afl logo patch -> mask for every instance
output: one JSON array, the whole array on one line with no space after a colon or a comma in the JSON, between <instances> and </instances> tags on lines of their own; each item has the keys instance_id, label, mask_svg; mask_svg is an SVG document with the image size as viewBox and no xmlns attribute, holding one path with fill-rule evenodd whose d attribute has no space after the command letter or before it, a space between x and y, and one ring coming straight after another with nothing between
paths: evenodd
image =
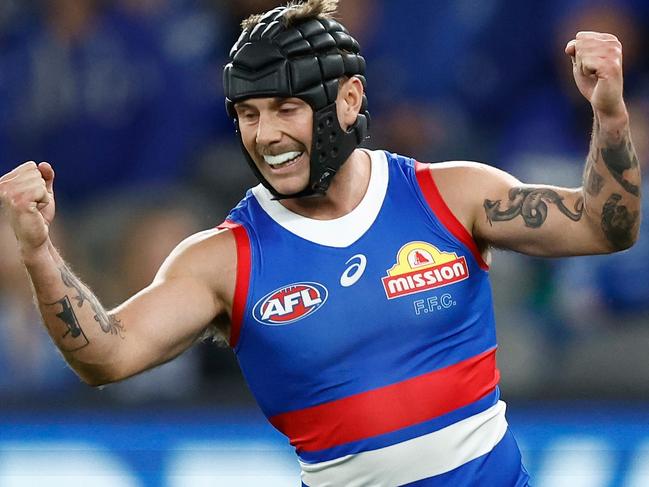
<instances>
[{"instance_id":1,"label":"afl logo patch","mask_svg":"<svg viewBox=\"0 0 649 487\"><path fill-rule=\"evenodd\" d=\"M308 282L287 285L268 294L259 300L253 308L253 317L259 322L266 325L275 326L286 325L300 320L316 312L326 301L328 294L327 288L318 283Z\"/></svg>"}]
</instances>

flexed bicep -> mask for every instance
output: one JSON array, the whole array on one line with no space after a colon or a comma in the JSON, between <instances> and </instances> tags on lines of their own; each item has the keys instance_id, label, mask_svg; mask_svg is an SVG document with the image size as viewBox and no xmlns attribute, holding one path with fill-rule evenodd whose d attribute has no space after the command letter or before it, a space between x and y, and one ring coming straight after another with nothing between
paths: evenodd
<instances>
[{"instance_id":1,"label":"flexed bicep","mask_svg":"<svg viewBox=\"0 0 649 487\"><path fill-rule=\"evenodd\" d=\"M130 345L120 348L121 363L116 364L116 380L127 377L172 359L187 349L206 333L211 324L223 321L230 313L234 291L236 268L236 253L234 241L229 231L211 230L194 235L179 245L165 262L151 284L111 312L111 316L117 316L129 331L125 341ZM132 357L132 350L137 350L137 360Z\"/></svg>"},{"instance_id":2,"label":"flexed bicep","mask_svg":"<svg viewBox=\"0 0 649 487\"><path fill-rule=\"evenodd\" d=\"M477 218L475 228L478 235L492 246L513 250L532 255L549 256L575 255L593 253L600 251L593 236L593 226L585 209L584 198L579 189L542 185L526 185L508 175L501 174L498 170L492 170L490 179L482 182L482 215Z\"/></svg>"},{"instance_id":3,"label":"flexed bicep","mask_svg":"<svg viewBox=\"0 0 649 487\"><path fill-rule=\"evenodd\" d=\"M600 226L592 221L597 217L588 214L582 190L545 185L533 185L525 184L506 172L484 164L468 162L456 162L435 168L435 175L442 193L450 208L465 225L476 241L482 246L508 249L532 255L547 256L557 256L591 254L605 251L597 234ZM459 192L451 190L462 186L463 191Z\"/></svg>"}]
</instances>

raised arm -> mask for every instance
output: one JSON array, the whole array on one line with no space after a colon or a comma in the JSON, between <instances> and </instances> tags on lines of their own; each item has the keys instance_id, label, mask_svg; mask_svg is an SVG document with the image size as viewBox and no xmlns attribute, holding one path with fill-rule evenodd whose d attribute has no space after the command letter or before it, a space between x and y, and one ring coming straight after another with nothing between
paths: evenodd
<instances>
[{"instance_id":1,"label":"raised arm","mask_svg":"<svg viewBox=\"0 0 649 487\"><path fill-rule=\"evenodd\" d=\"M480 244L515 250L532 255L557 256L605 253L626 249L636 241L640 222L640 167L630 136L629 119L622 95L622 52L620 42L612 35L581 31L566 47L566 53L572 57L574 78L581 93L591 103L594 114L594 125L591 144L585 167L582 187L573 189L550 186L523 184L511 175L491 167L473 163L451 163L433 166L431 170L447 203ZM454 186L468 189L463 197L451 192Z\"/></svg>"},{"instance_id":2,"label":"raised arm","mask_svg":"<svg viewBox=\"0 0 649 487\"><path fill-rule=\"evenodd\" d=\"M225 321L235 282L227 276L235 276L236 254L233 239L229 232L208 231L191 237L179 245L166 260L152 284L112 311L107 311L91 291L65 264L49 239L49 226L54 217L53 171L49 164L29 162L0 178L0 199L18 239L23 259L33 284L36 299L46 327L53 340L71 366L84 381L92 385L99 385L120 380L170 360L192 345L208 326L218 320Z\"/></svg>"}]
</instances>

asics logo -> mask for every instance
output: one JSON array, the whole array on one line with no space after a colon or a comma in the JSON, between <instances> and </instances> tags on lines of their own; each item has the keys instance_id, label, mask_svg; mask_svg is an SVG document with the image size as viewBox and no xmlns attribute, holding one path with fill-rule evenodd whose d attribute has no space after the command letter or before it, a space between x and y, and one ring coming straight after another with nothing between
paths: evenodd
<instances>
[{"instance_id":1,"label":"asics logo","mask_svg":"<svg viewBox=\"0 0 649 487\"><path fill-rule=\"evenodd\" d=\"M355 284L362 276L366 268L367 260L363 254L357 254L350 258L346 263L348 266L340 277L340 284L344 287L349 287Z\"/></svg>"}]
</instances>

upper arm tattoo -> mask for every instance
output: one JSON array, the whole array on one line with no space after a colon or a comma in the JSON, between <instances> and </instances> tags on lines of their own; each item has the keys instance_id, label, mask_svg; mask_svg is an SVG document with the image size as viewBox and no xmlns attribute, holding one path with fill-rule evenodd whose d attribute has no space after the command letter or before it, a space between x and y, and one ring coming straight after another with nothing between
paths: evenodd
<instances>
[{"instance_id":1,"label":"upper arm tattoo","mask_svg":"<svg viewBox=\"0 0 649 487\"><path fill-rule=\"evenodd\" d=\"M564 205L562 196L552 189L544 188L527 188L515 187L510 189L508 205L504 210L500 208L502 200L484 200L484 207L487 219L492 226L494 221L509 221L520 215L528 228L540 228L547 219L548 209L548 204L555 204L560 212L575 222L582 218L584 207L583 198L579 198L575 203L574 212Z\"/></svg>"}]
</instances>

